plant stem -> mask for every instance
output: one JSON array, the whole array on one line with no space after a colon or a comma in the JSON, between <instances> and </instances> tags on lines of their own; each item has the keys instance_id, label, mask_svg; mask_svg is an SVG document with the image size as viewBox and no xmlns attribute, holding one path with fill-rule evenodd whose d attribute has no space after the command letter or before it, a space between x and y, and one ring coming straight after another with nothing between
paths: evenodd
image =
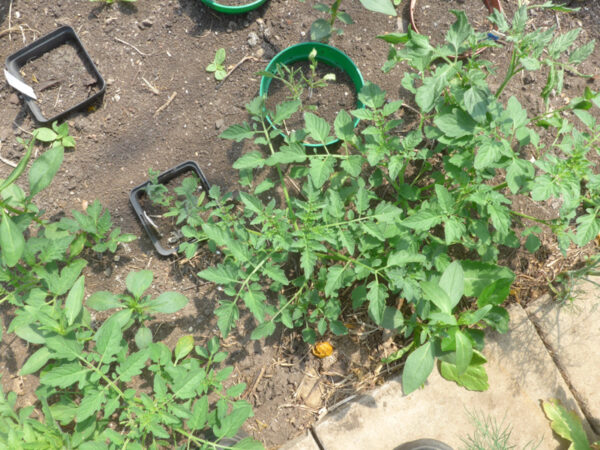
<instances>
[{"instance_id":1,"label":"plant stem","mask_svg":"<svg viewBox=\"0 0 600 450\"><path fill-rule=\"evenodd\" d=\"M548 220L541 219L528 215L518 212L512 210L508 211L513 215L533 221L544 225L551 226L552 222Z\"/></svg>"},{"instance_id":2,"label":"plant stem","mask_svg":"<svg viewBox=\"0 0 600 450\"><path fill-rule=\"evenodd\" d=\"M523 69L515 70L518 57L517 56L517 49L513 47L513 53L512 51L511 61L508 68L506 76L495 95L496 98L500 98L499 97L506 86L515 74Z\"/></svg>"}]
</instances>

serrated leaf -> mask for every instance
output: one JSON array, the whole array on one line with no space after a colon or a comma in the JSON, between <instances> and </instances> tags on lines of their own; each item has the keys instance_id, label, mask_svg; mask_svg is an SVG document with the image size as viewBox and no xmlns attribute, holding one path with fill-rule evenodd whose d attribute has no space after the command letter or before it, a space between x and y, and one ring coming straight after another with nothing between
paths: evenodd
<instances>
[{"instance_id":1,"label":"serrated leaf","mask_svg":"<svg viewBox=\"0 0 600 450\"><path fill-rule=\"evenodd\" d=\"M276 124L280 124L284 121L288 119L300 108L301 104L301 100L293 100L289 101L285 101L277 105L275 113L271 120Z\"/></svg>"},{"instance_id":2,"label":"serrated leaf","mask_svg":"<svg viewBox=\"0 0 600 450\"><path fill-rule=\"evenodd\" d=\"M229 127L222 132L219 137L225 139L232 140L236 142L240 142L246 139L250 139L254 137L255 133L246 122L242 124L236 124Z\"/></svg>"},{"instance_id":3,"label":"serrated leaf","mask_svg":"<svg viewBox=\"0 0 600 450\"><path fill-rule=\"evenodd\" d=\"M262 168L266 164L262 154L258 151L252 151L245 154L234 162L233 168L238 170L249 169Z\"/></svg>"},{"instance_id":4,"label":"serrated leaf","mask_svg":"<svg viewBox=\"0 0 600 450\"><path fill-rule=\"evenodd\" d=\"M427 342L412 352L408 357L405 364L402 376L402 385L405 396L414 391L424 384L433 369L435 359L433 346L431 342Z\"/></svg>"},{"instance_id":5,"label":"serrated leaf","mask_svg":"<svg viewBox=\"0 0 600 450\"><path fill-rule=\"evenodd\" d=\"M427 210L420 210L415 213L409 216L401 222L403 226L413 229L417 231L427 231L437 225L441 223L442 219L439 215Z\"/></svg>"},{"instance_id":6,"label":"serrated leaf","mask_svg":"<svg viewBox=\"0 0 600 450\"><path fill-rule=\"evenodd\" d=\"M83 367L78 363L67 363L52 368L50 371L44 372L40 375L40 383L44 385L52 386L61 388L65 388L84 379L90 371L89 369Z\"/></svg>"},{"instance_id":7,"label":"serrated leaf","mask_svg":"<svg viewBox=\"0 0 600 450\"><path fill-rule=\"evenodd\" d=\"M204 371L197 371L189 376L180 377L173 385L172 389L174 397L182 399L188 399L196 397L196 390L201 386L203 381L206 376Z\"/></svg>"},{"instance_id":8,"label":"serrated leaf","mask_svg":"<svg viewBox=\"0 0 600 450\"><path fill-rule=\"evenodd\" d=\"M588 210L589 214L578 217L576 221L578 225L575 240L578 246L583 247L594 239L600 232L600 225L599 221L596 216L597 212L592 210Z\"/></svg>"},{"instance_id":9,"label":"serrated leaf","mask_svg":"<svg viewBox=\"0 0 600 450\"><path fill-rule=\"evenodd\" d=\"M338 113L334 121L334 129L335 133L338 138L343 140L348 141L352 139L354 135L354 125L353 120L349 113L343 109L338 112Z\"/></svg>"},{"instance_id":10,"label":"serrated leaf","mask_svg":"<svg viewBox=\"0 0 600 450\"><path fill-rule=\"evenodd\" d=\"M101 409L102 403L106 400L106 396L105 391L103 389L87 393L84 396L77 410L75 418L77 422L81 422L95 414L95 413Z\"/></svg>"},{"instance_id":11,"label":"serrated leaf","mask_svg":"<svg viewBox=\"0 0 600 450\"><path fill-rule=\"evenodd\" d=\"M382 324L386 307L387 290L384 285L375 280L368 284L369 289L365 297L369 300L368 311L370 316L375 323L379 325Z\"/></svg>"},{"instance_id":12,"label":"serrated leaf","mask_svg":"<svg viewBox=\"0 0 600 450\"><path fill-rule=\"evenodd\" d=\"M57 133L52 130L52 129L45 127L41 127L36 129L35 129L32 134L38 140L42 142L47 142L47 143L55 141L58 137Z\"/></svg>"},{"instance_id":13,"label":"serrated leaf","mask_svg":"<svg viewBox=\"0 0 600 450\"><path fill-rule=\"evenodd\" d=\"M313 184L316 189L320 189L327 181L333 172L334 168L334 159L330 156L317 156L310 159L310 166L309 173Z\"/></svg>"},{"instance_id":14,"label":"serrated leaf","mask_svg":"<svg viewBox=\"0 0 600 450\"><path fill-rule=\"evenodd\" d=\"M276 152L269 157L265 162L267 165L272 166L278 164L283 164L300 163L304 162L307 158L305 151L303 146L299 144L290 144L292 145L283 146Z\"/></svg>"},{"instance_id":15,"label":"serrated leaf","mask_svg":"<svg viewBox=\"0 0 600 450\"><path fill-rule=\"evenodd\" d=\"M271 336L275 331L276 327L274 321L269 321L262 323L253 330L251 334L251 339L256 340L261 339L265 337Z\"/></svg>"},{"instance_id":16,"label":"serrated leaf","mask_svg":"<svg viewBox=\"0 0 600 450\"><path fill-rule=\"evenodd\" d=\"M129 382L133 377L141 374L142 370L145 366L146 362L149 358L150 354L150 350L148 348L144 348L143 350L129 354L123 363L118 366L116 370L119 375L121 380L125 382Z\"/></svg>"},{"instance_id":17,"label":"serrated leaf","mask_svg":"<svg viewBox=\"0 0 600 450\"><path fill-rule=\"evenodd\" d=\"M312 139L320 143L327 143L330 131L330 126L326 120L307 111L304 115L305 126L306 130Z\"/></svg>"},{"instance_id":18,"label":"serrated leaf","mask_svg":"<svg viewBox=\"0 0 600 450\"><path fill-rule=\"evenodd\" d=\"M221 301L220 306L215 310L215 314L217 317L217 324L224 338L226 338L234 324L239 318L239 311L235 303L228 301Z\"/></svg>"},{"instance_id":19,"label":"serrated leaf","mask_svg":"<svg viewBox=\"0 0 600 450\"><path fill-rule=\"evenodd\" d=\"M359 100L366 106L373 109L379 108L383 106L385 102L385 92L377 85L368 81L361 89L358 95Z\"/></svg>"}]
</instances>

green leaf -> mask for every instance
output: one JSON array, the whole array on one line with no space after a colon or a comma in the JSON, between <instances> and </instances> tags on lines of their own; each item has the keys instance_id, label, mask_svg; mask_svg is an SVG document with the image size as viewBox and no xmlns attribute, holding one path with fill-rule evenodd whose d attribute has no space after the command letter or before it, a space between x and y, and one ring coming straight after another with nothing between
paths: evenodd
<instances>
[{"instance_id":1,"label":"green leaf","mask_svg":"<svg viewBox=\"0 0 600 450\"><path fill-rule=\"evenodd\" d=\"M217 317L217 324L224 338L226 338L234 324L239 318L239 310L235 303L228 301L221 301L221 305L215 310L215 314Z\"/></svg>"},{"instance_id":2,"label":"green leaf","mask_svg":"<svg viewBox=\"0 0 600 450\"><path fill-rule=\"evenodd\" d=\"M101 409L102 404L106 399L106 395L104 390L97 390L85 394L77 410L75 418L77 422L81 422L95 414L95 413Z\"/></svg>"},{"instance_id":3,"label":"green leaf","mask_svg":"<svg viewBox=\"0 0 600 450\"><path fill-rule=\"evenodd\" d=\"M548 419L551 420L551 428L560 436L572 443L569 447L569 450L588 450L591 448L580 418L572 411L567 410L556 398L549 401L543 401L542 404L544 411Z\"/></svg>"},{"instance_id":4,"label":"green leaf","mask_svg":"<svg viewBox=\"0 0 600 450\"><path fill-rule=\"evenodd\" d=\"M269 157L265 162L267 165L272 166L279 164L301 163L305 161L307 157L303 146L299 144L293 144L291 145L283 146L276 152Z\"/></svg>"},{"instance_id":5,"label":"green leaf","mask_svg":"<svg viewBox=\"0 0 600 450\"><path fill-rule=\"evenodd\" d=\"M261 324L255 328L251 334L251 339L256 340L261 339L265 337L271 336L275 331L276 327L274 321L268 321Z\"/></svg>"},{"instance_id":6,"label":"green leaf","mask_svg":"<svg viewBox=\"0 0 600 450\"><path fill-rule=\"evenodd\" d=\"M173 384L172 388L173 394L176 398L184 399L188 399L196 397L196 391L201 385L206 376L204 371L196 371L190 376L185 376L179 377L177 381Z\"/></svg>"},{"instance_id":7,"label":"green leaf","mask_svg":"<svg viewBox=\"0 0 600 450\"><path fill-rule=\"evenodd\" d=\"M359 100L366 106L374 109L379 108L383 106L385 102L385 92L377 85L368 81L361 89L358 95Z\"/></svg>"},{"instance_id":8,"label":"green leaf","mask_svg":"<svg viewBox=\"0 0 600 450\"><path fill-rule=\"evenodd\" d=\"M136 333L135 338L135 342L137 347L141 350L147 348L152 342L153 336L152 338L152 333L150 329L146 327L140 327Z\"/></svg>"},{"instance_id":9,"label":"green leaf","mask_svg":"<svg viewBox=\"0 0 600 450\"><path fill-rule=\"evenodd\" d=\"M375 280L368 284L369 289L366 296L369 301L368 310L370 316L376 324L381 325L383 321L386 307L387 290L384 285Z\"/></svg>"},{"instance_id":10,"label":"green leaf","mask_svg":"<svg viewBox=\"0 0 600 450\"><path fill-rule=\"evenodd\" d=\"M486 391L489 387L487 374L483 365L470 365L462 375L459 375L456 365L443 361L440 363L440 372L443 377L448 380L453 381L471 391Z\"/></svg>"},{"instance_id":11,"label":"green leaf","mask_svg":"<svg viewBox=\"0 0 600 450\"><path fill-rule=\"evenodd\" d=\"M430 301L435 305L443 312L447 314L452 314L453 302L450 297L445 290L441 288L438 284L432 281L427 281L420 284L424 295L426 299Z\"/></svg>"},{"instance_id":12,"label":"green leaf","mask_svg":"<svg viewBox=\"0 0 600 450\"><path fill-rule=\"evenodd\" d=\"M396 11L391 1L389 0L360 0L361 4L367 9L371 11L381 13L392 16L397 16Z\"/></svg>"},{"instance_id":13,"label":"green leaf","mask_svg":"<svg viewBox=\"0 0 600 450\"><path fill-rule=\"evenodd\" d=\"M402 376L402 385L405 396L414 391L424 384L432 370L433 370L435 358L434 353L434 348L431 342L427 342L412 352L408 357L405 364Z\"/></svg>"},{"instance_id":14,"label":"green leaf","mask_svg":"<svg viewBox=\"0 0 600 450\"><path fill-rule=\"evenodd\" d=\"M597 218L597 211L592 210L588 208L588 214L578 217L576 221L578 225L575 240L578 246L583 247L594 239L600 232L600 224Z\"/></svg>"},{"instance_id":15,"label":"green leaf","mask_svg":"<svg viewBox=\"0 0 600 450\"><path fill-rule=\"evenodd\" d=\"M90 370L81 366L76 362L74 363L68 363L57 366L46 372L42 372L40 376L40 384L51 386L62 388L68 387L75 383L83 381Z\"/></svg>"},{"instance_id":16,"label":"green leaf","mask_svg":"<svg viewBox=\"0 0 600 450\"><path fill-rule=\"evenodd\" d=\"M292 100L290 101L285 101L277 105L275 114L272 118L272 121L276 124L280 124L284 121L290 118L300 107L302 103L300 100Z\"/></svg>"},{"instance_id":17,"label":"green leaf","mask_svg":"<svg viewBox=\"0 0 600 450\"><path fill-rule=\"evenodd\" d=\"M312 41L323 42L327 42L331 36L332 31L332 27L326 20L322 19L316 19L312 24L310 28L310 33Z\"/></svg>"},{"instance_id":18,"label":"green leaf","mask_svg":"<svg viewBox=\"0 0 600 450\"><path fill-rule=\"evenodd\" d=\"M209 404L208 403L208 396L205 395L200 397L194 404L192 411L192 418L186 424L193 430L200 430L204 428L208 417Z\"/></svg>"},{"instance_id":19,"label":"green leaf","mask_svg":"<svg viewBox=\"0 0 600 450\"><path fill-rule=\"evenodd\" d=\"M446 136L458 138L474 134L476 122L468 115L464 111L454 108L451 113L440 114L435 117L434 122L438 127Z\"/></svg>"},{"instance_id":20,"label":"green leaf","mask_svg":"<svg viewBox=\"0 0 600 450\"><path fill-rule=\"evenodd\" d=\"M84 295L84 276L80 276L75 283L69 292L65 301L65 313L67 320L68 325L71 326L74 322L76 318L79 314L82 308L83 299Z\"/></svg>"},{"instance_id":21,"label":"green leaf","mask_svg":"<svg viewBox=\"0 0 600 450\"><path fill-rule=\"evenodd\" d=\"M125 382L129 382L133 377L142 374L142 369L146 366L146 362L150 356L150 351L148 348L144 348L143 350L129 354L123 363L118 366L116 370L119 375L121 380Z\"/></svg>"},{"instance_id":22,"label":"green leaf","mask_svg":"<svg viewBox=\"0 0 600 450\"><path fill-rule=\"evenodd\" d=\"M386 306L384 311L382 320L381 325L384 328L391 330L395 330L401 327L404 323L404 318L402 312L396 308Z\"/></svg>"},{"instance_id":23,"label":"green leaf","mask_svg":"<svg viewBox=\"0 0 600 450\"><path fill-rule=\"evenodd\" d=\"M310 162L310 166L309 173L313 184L316 189L320 189L325 183L333 172L334 168L334 158L328 155L329 156L319 156L311 158Z\"/></svg>"},{"instance_id":24,"label":"green leaf","mask_svg":"<svg viewBox=\"0 0 600 450\"><path fill-rule=\"evenodd\" d=\"M32 374L36 372L46 365L47 361L52 357L52 355L48 348L44 346L39 349L29 357L19 372L21 376Z\"/></svg>"},{"instance_id":25,"label":"green leaf","mask_svg":"<svg viewBox=\"0 0 600 450\"><path fill-rule=\"evenodd\" d=\"M61 166L63 160L64 148L60 146L53 146L34 161L30 169L28 174L30 189L30 196L32 197L48 186Z\"/></svg>"},{"instance_id":26,"label":"green leaf","mask_svg":"<svg viewBox=\"0 0 600 450\"><path fill-rule=\"evenodd\" d=\"M19 261L25 248L25 241L24 236L7 213L2 208L2 219L0 223L0 247L2 259L5 265L9 267L14 267Z\"/></svg>"},{"instance_id":27,"label":"green leaf","mask_svg":"<svg viewBox=\"0 0 600 450\"><path fill-rule=\"evenodd\" d=\"M186 356L193 350L194 346L194 337L191 335L185 335L178 339L175 349L174 353L176 360L181 360Z\"/></svg>"},{"instance_id":28,"label":"green leaf","mask_svg":"<svg viewBox=\"0 0 600 450\"><path fill-rule=\"evenodd\" d=\"M509 279L511 284L515 277L514 273L510 269L493 264L489 264L476 261L463 260L461 263L464 273L465 289L464 295L470 297L478 297L485 288L499 279Z\"/></svg>"},{"instance_id":29,"label":"green leaf","mask_svg":"<svg viewBox=\"0 0 600 450\"><path fill-rule=\"evenodd\" d=\"M488 93L484 90L478 87L472 86L464 93L464 103L468 113L478 122L482 122L486 119L486 115L488 107Z\"/></svg>"},{"instance_id":30,"label":"green leaf","mask_svg":"<svg viewBox=\"0 0 600 450\"><path fill-rule=\"evenodd\" d=\"M401 222L403 226L413 229L417 231L427 231L434 227L442 222L442 217L439 215L427 210L419 210L414 214L410 215L405 219Z\"/></svg>"},{"instance_id":31,"label":"green leaf","mask_svg":"<svg viewBox=\"0 0 600 450\"><path fill-rule=\"evenodd\" d=\"M252 151L245 154L234 162L233 168L238 170L249 169L261 168L265 165L265 161L262 155L259 151Z\"/></svg>"},{"instance_id":32,"label":"green leaf","mask_svg":"<svg viewBox=\"0 0 600 450\"><path fill-rule=\"evenodd\" d=\"M338 138L343 140L348 141L352 139L354 135L354 124L351 116L346 110L342 109L338 113L335 119L334 124L334 129L335 133Z\"/></svg>"},{"instance_id":33,"label":"green leaf","mask_svg":"<svg viewBox=\"0 0 600 450\"><path fill-rule=\"evenodd\" d=\"M246 420L252 415L252 409L249 404L244 403L243 406L235 407L234 408L231 413L221 419L213 429L213 431L217 438L230 437L234 436L238 431Z\"/></svg>"},{"instance_id":34,"label":"green leaf","mask_svg":"<svg viewBox=\"0 0 600 450\"><path fill-rule=\"evenodd\" d=\"M143 270L139 271L133 271L128 274L126 278L126 285L129 292L136 298L140 298L144 292L144 291L148 289L152 283L153 279L153 275L152 271L148 270Z\"/></svg>"},{"instance_id":35,"label":"green leaf","mask_svg":"<svg viewBox=\"0 0 600 450\"><path fill-rule=\"evenodd\" d=\"M304 113L305 127L311 138L320 143L326 143L328 139L330 131L330 126L326 120L309 112Z\"/></svg>"},{"instance_id":36,"label":"green leaf","mask_svg":"<svg viewBox=\"0 0 600 450\"><path fill-rule=\"evenodd\" d=\"M222 139L232 140L236 142L240 142L246 139L251 139L255 133L246 122L245 124L236 124L229 127L222 132L219 137Z\"/></svg>"},{"instance_id":37,"label":"green leaf","mask_svg":"<svg viewBox=\"0 0 600 450\"><path fill-rule=\"evenodd\" d=\"M178 311L184 307L188 302L188 298L182 294L175 292L164 292L156 298L149 301L144 304L144 307L151 311L161 313L173 313Z\"/></svg>"},{"instance_id":38,"label":"green leaf","mask_svg":"<svg viewBox=\"0 0 600 450\"><path fill-rule=\"evenodd\" d=\"M122 335L121 326L113 315L103 323L94 336L94 341L96 342L96 346L95 350L101 355L101 362L108 362L110 358L121 350L121 345Z\"/></svg>"},{"instance_id":39,"label":"green leaf","mask_svg":"<svg viewBox=\"0 0 600 450\"><path fill-rule=\"evenodd\" d=\"M118 308L123 306L120 301L118 296L110 292L106 291L99 291L94 293L87 299L86 304L88 307L93 309L97 311L103 311L114 308Z\"/></svg>"},{"instance_id":40,"label":"green leaf","mask_svg":"<svg viewBox=\"0 0 600 450\"><path fill-rule=\"evenodd\" d=\"M473 351L472 344L469 338L463 333L458 329L455 334L456 350L456 365L457 373L459 376L464 374L471 362Z\"/></svg>"},{"instance_id":41,"label":"green leaf","mask_svg":"<svg viewBox=\"0 0 600 450\"><path fill-rule=\"evenodd\" d=\"M443 311L449 313L458 304L464 293L464 272L459 261L453 261L445 270L440 279L439 285L448 295L450 302L450 311Z\"/></svg>"},{"instance_id":42,"label":"green leaf","mask_svg":"<svg viewBox=\"0 0 600 450\"><path fill-rule=\"evenodd\" d=\"M338 289L346 285L350 274L350 272L348 268L337 265L335 265L328 268L327 280L325 285L324 292L327 297L332 297L337 293Z\"/></svg>"},{"instance_id":43,"label":"green leaf","mask_svg":"<svg viewBox=\"0 0 600 450\"><path fill-rule=\"evenodd\" d=\"M451 26L445 38L448 43L451 44L456 55L463 52L466 48L464 44L471 34L473 30L469 23L465 14L463 11L450 11L458 18Z\"/></svg>"},{"instance_id":44,"label":"green leaf","mask_svg":"<svg viewBox=\"0 0 600 450\"><path fill-rule=\"evenodd\" d=\"M47 143L55 141L59 136L52 129L45 127L41 127L36 129L35 129L32 134L38 140L42 142L47 142Z\"/></svg>"},{"instance_id":45,"label":"green leaf","mask_svg":"<svg viewBox=\"0 0 600 450\"><path fill-rule=\"evenodd\" d=\"M224 62L226 58L226 52L224 48L220 48L215 52L214 63L217 65L222 65Z\"/></svg>"},{"instance_id":46,"label":"green leaf","mask_svg":"<svg viewBox=\"0 0 600 450\"><path fill-rule=\"evenodd\" d=\"M483 289L477 299L477 305L481 308L487 305L501 305L508 297L513 279L501 278L494 281Z\"/></svg>"},{"instance_id":47,"label":"green leaf","mask_svg":"<svg viewBox=\"0 0 600 450\"><path fill-rule=\"evenodd\" d=\"M569 56L569 63L575 65L579 64L587 59L591 55L594 50L595 44L595 40L591 40L582 46L574 50Z\"/></svg>"}]
</instances>

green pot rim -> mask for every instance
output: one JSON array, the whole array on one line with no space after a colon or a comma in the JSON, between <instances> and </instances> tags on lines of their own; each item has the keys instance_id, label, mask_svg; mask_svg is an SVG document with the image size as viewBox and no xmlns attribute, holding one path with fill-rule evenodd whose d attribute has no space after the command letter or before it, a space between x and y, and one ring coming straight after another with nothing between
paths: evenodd
<instances>
[{"instance_id":1,"label":"green pot rim","mask_svg":"<svg viewBox=\"0 0 600 450\"><path fill-rule=\"evenodd\" d=\"M278 53L268 64L265 71L272 73L276 73L276 68L277 64L292 64L298 61L308 60L308 56L313 49L317 50L316 60L342 70L350 77L354 85L357 94L364 85L364 80L358 68L350 58L340 50L329 45L317 42L303 42L289 47ZM272 79L268 77L261 77L259 95L266 97ZM307 147L322 147L322 144L313 144L303 143ZM335 139L325 144L328 146L338 143L340 139ZM365 106L357 99L357 108L362 108ZM359 119L356 117L353 123L355 128L358 125ZM272 126L276 128L268 116L267 119Z\"/></svg>"},{"instance_id":2,"label":"green pot rim","mask_svg":"<svg viewBox=\"0 0 600 450\"><path fill-rule=\"evenodd\" d=\"M213 9L220 12L227 14L242 14L248 12L257 8L266 2L268 0L256 0L250 3L244 5L240 5L234 6L221 4L212 0L201 0L204 4Z\"/></svg>"}]
</instances>

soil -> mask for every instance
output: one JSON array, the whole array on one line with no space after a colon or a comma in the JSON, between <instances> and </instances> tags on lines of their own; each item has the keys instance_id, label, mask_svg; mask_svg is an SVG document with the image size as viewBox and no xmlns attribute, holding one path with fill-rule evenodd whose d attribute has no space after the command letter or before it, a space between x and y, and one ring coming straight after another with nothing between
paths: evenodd
<instances>
[{"instance_id":1,"label":"soil","mask_svg":"<svg viewBox=\"0 0 600 450\"><path fill-rule=\"evenodd\" d=\"M356 108L357 98L355 87L350 77L342 70L321 62L316 67L316 79L321 79L329 74L335 75L335 81L327 81L325 86L319 87L314 89L304 88L300 97L304 109L296 112L285 123L286 128L290 131L301 129L304 125L303 113L309 111L332 124L340 110L349 111ZM269 86L266 107L274 112L276 106L282 102L292 100L294 95L287 86L279 80L273 79ZM293 71L300 70L304 77L311 79L310 65L307 61L295 63L287 67ZM300 73L294 78L300 83Z\"/></svg>"},{"instance_id":2,"label":"soil","mask_svg":"<svg viewBox=\"0 0 600 450\"><path fill-rule=\"evenodd\" d=\"M476 31L481 32L487 31L491 28L491 24L487 19L490 13L482 0L416 0L414 10L414 19L416 27L420 33L430 37L430 42L436 46L445 44L445 37L452 24L456 21L456 17L449 11L454 10L464 10L471 25Z\"/></svg>"},{"instance_id":3,"label":"soil","mask_svg":"<svg viewBox=\"0 0 600 450\"><path fill-rule=\"evenodd\" d=\"M69 42L47 52L35 59L29 61L19 70L26 81L32 85L37 97L42 114L49 119L76 106L98 91L98 81L92 70L87 67L84 55L75 42Z\"/></svg>"},{"instance_id":4,"label":"soil","mask_svg":"<svg viewBox=\"0 0 600 450\"><path fill-rule=\"evenodd\" d=\"M232 143L217 137L228 126L248 120L244 105L258 94L259 79L256 75L276 53L309 37L311 23L323 15L312 8L313 1L272 0L246 15L232 16L219 14L196 0L141 1L108 5L96 2L0 0L0 61L37 38L63 25L73 26L108 85L103 104L96 110L71 116L67 121L78 146L65 154L63 164L51 186L38 195L37 202L49 217L73 209L81 210L95 199L100 200L122 231L140 236L138 240L123 246L117 257L93 259L85 270L87 294L99 290L124 291L126 274L132 270L151 269L155 274L151 295L174 289L190 297L188 306L172 316L156 319L151 326L155 338L172 347L182 335L192 334L199 344L218 333L213 311L219 294L217 286L202 282L182 259L159 258L128 203L129 190L147 180L148 167L162 171L190 159L198 162L211 185L219 185L223 191L237 188L236 172L230 166L252 145ZM248 382L247 399L253 404L255 416L246 423L245 430L272 449L303 433L321 414L345 398L376 386L402 367L381 365L380 358L396 348L395 341L368 327L368 320L358 313L350 319L353 327L349 336L328 338L335 350L333 359L315 357L297 334L284 330L263 341L248 339L255 322L246 314L241 326L223 343L230 356L227 363L235 365L235 380ZM410 106L412 98L399 86L406 66L400 65L385 75L380 69L387 57L388 45L374 36L388 32L405 32L408 22L405 0L402 17L393 18L366 11L357 0L346 0L342 5L356 23L342 27L345 34L330 41L354 61L366 79L382 86L391 100L404 99ZM18 162L24 152L15 138L25 138L36 126L21 99L5 82L0 85L0 154L4 160ZM19 377L18 371L33 350L14 335L5 333L0 346L0 371L4 388L18 393L18 405L33 404L36 376ZM528 268L517 281L523 286L517 300L526 301L559 266L566 267L553 240L543 240L544 250L533 259L524 253L508 258ZM579 42L600 38L600 4L595 0L578 1L579 13L545 13L532 16L529 26L542 27L559 24L562 33L578 26L584 27ZM541 108L538 95L546 81L544 73L525 74L503 93L503 102L512 94L522 103ZM220 86L204 68L213 60L216 49L227 48L227 69L249 56ZM588 81L566 74L564 93L550 99L555 106L581 94L585 86L599 90L598 79ZM499 83L507 66L508 48L500 47L482 54L499 68L494 83ZM582 72L598 75L599 48L582 67ZM11 308L1 304L0 315L5 330L12 319ZM538 206L547 216L557 215L559 205L550 203ZM5 178L13 168L0 162L0 178ZM201 268L214 262L208 257L192 261ZM524 200L517 205L525 213L533 207ZM318 383L312 387L305 381L316 374ZM572 254L570 263L577 264L578 254ZM252 33L259 39L248 39Z\"/></svg>"}]
</instances>

